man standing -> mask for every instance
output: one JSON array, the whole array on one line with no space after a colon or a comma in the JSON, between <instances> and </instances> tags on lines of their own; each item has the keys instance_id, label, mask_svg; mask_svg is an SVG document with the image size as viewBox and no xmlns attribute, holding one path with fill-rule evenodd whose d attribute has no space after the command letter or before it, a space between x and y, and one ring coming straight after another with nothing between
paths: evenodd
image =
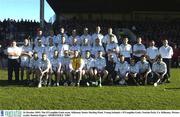
<instances>
[{"instance_id":1,"label":"man standing","mask_svg":"<svg viewBox=\"0 0 180 117\"><path fill-rule=\"evenodd\" d=\"M12 81L13 71L14 69L15 75L15 80L18 81L19 81L19 58L21 54L21 50L20 48L16 46L16 42L14 39L11 44L11 45L12 46L7 48L8 62L8 81L10 82Z\"/></svg>"},{"instance_id":2,"label":"man standing","mask_svg":"<svg viewBox=\"0 0 180 117\"><path fill-rule=\"evenodd\" d=\"M159 52L161 56L162 57L164 62L166 63L167 67L167 72L168 78L166 82L169 83L170 81L169 82L170 74L171 60L171 59L173 55L173 51L172 47L168 45L168 40L166 39L164 40L163 41L163 46L159 48Z\"/></svg>"}]
</instances>

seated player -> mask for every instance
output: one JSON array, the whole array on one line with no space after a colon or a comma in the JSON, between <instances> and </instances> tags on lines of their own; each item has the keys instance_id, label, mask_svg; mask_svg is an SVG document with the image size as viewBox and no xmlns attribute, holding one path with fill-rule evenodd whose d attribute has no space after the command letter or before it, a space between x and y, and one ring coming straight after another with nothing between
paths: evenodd
<instances>
[{"instance_id":1,"label":"seated player","mask_svg":"<svg viewBox=\"0 0 180 117\"><path fill-rule=\"evenodd\" d=\"M90 51L87 50L85 54L84 62L84 66L82 72L83 80L86 84L87 86L91 85L89 84L91 79L93 76L93 71L94 63L94 59L89 55L91 55Z\"/></svg>"},{"instance_id":2,"label":"seated player","mask_svg":"<svg viewBox=\"0 0 180 117\"><path fill-rule=\"evenodd\" d=\"M117 84L122 85L127 85L126 81L125 80L127 79L129 70L129 65L127 61L125 61L125 57L122 55L119 56L120 61L117 61L116 63L115 70L117 75L115 80Z\"/></svg>"},{"instance_id":3,"label":"seated player","mask_svg":"<svg viewBox=\"0 0 180 117\"><path fill-rule=\"evenodd\" d=\"M104 57L103 56L102 57L103 53L102 51L98 51L98 54L96 60L95 58L94 66L93 75L95 79L94 80L96 81L96 85L99 85L99 87L102 87L102 82L106 80L108 73L109 72L105 69L106 65L106 61Z\"/></svg>"},{"instance_id":4,"label":"seated player","mask_svg":"<svg viewBox=\"0 0 180 117\"><path fill-rule=\"evenodd\" d=\"M151 69L149 62L146 60L146 56L144 55L141 56L141 61L137 62L137 64L139 68L139 74L140 84L147 85L148 81L149 81L153 80L150 78L152 78Z\"/></svg>"},{"instance_id":5,"label":"seated player","mask_svg":"<svg viewBox=\"0 0 180 117\"><path fill-rule=\"evenodd\" d=\"M46 53L43 53L42 56L42 58L39 63L38 74L39 81L38 86L38 88L42 87L42 84L47 85L49 76L50 68L51 70L51 65L49 59L47 57Z\"/></svg>"},{"instance_id":6,"label":"seated player","mask_svg":"<svg viewBox=\"0 0 180 117\"><path fill-rule=\"evenodd\" d=\"M82 69L84 65L84 61L83 60L79 55L79 54L78 50L75 50L74 52L74 56L73 56L69 65L70 70L72 77L70 77L71 79L70 78L71 82L72 87L73 86L78 85L76 86L80 86L80 82L82 78Z\"/></svg>"},{"instance_id":7,"label":"seated player","mask_svg":"<svg viewBox=\"0 0 180 117\"><path fill-rule=\"evenodd\" d=\"M60 71L61 65L59 57L59 54L57 50L55 50L54 53L53 57L50 59L51 65L51 72L49 76L49 85L51 85L51 80L53 73L55 76L56 84L54 85L59 86L60 78Z\"/></svg>"},{"instance_id":8,"label":"seated player","mask_svg":"<svg viewBox=\"0 0 180 117\"><path fill-rule=\"evenodd\" d=\"M127 83L129 84L127 85L137 85L138 87L139 83L139 79L138 76L139 70L138 66L135 62L135 60L136 59L132 58L130 60L129 70Z\"/></svg>"},{"instance_id":9,"label":"seated player","mask_svg":"<svg viewBox=\"0 0 180 117\"><path fill-rule=\"evenodd\" d=\"M65 55L61 57L60 60L61 64L60 75L60 81L64 86L68 86L70 83L70 70L69 66L70 62L70 59L68 51L69 50L65 50L63 55Z\"/></svg>"},{"instance_id":10,"label":"seated player","mask_svg":"<svg viewBox=\"0 0 180 117\"><path fill-rule=\"evenodd\" d=\"M33 53L33 58L30 59L29 67L27 79L30 81L31 81L31 79L30 75L32 74L32 82L28 85L30 85L34 84L37 79L37 73L39 65L39 62L38 53L36 52Z\"/></svg>"},{"instance_id":11,"label":"seated player","mask_svg":"<svg viewBox=\"0 0 180 117\"><path fill-rule=\"evenodd\" d=\"M167 71L167 67L165 61L164 63L161 56L158 56L157 58L157 62L153 63L152 68L153 74L154 72L154 77L155 81L154 86L156 86L161 83L164 82L167 77L166 75Z\"/></svg>"}]
</instances>

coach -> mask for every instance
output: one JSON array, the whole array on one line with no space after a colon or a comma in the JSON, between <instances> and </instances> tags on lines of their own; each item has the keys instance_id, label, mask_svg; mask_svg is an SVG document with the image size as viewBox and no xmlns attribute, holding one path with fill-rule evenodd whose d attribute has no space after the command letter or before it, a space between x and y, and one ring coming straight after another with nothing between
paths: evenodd
<instances>
[{"instance_id":1,"label":"coach","mask_svg":"<svg viewBox=\"0 0 180 117\"><path fill-rule=\"evenodd\" d=\"M172 47L168 45L168 40L166 39L164 40L163 41L163 47L162 45L159 49L159 52L161 56L162 57L164 62L166 63L167 67L167 74L168 76L167 83L171 82L169 81L170 75L171 60L171 59L173 55L173 51Z\"/></svg>"},{"instance_id":2,"label":"coach","mask_svg":"<svg viewBox=\"0 0 180 117\"><path fill-rule=\"evenodd\" d=\"M15 80L18 81L19 81L19 57L21 54L21 50L20 48L16 46L16 42L17 41L13 40L10 47L7 48L8 62L8 81L10 82L12 81L13 71L14 69L15 75Z\"/></svg>"}]
</instances>

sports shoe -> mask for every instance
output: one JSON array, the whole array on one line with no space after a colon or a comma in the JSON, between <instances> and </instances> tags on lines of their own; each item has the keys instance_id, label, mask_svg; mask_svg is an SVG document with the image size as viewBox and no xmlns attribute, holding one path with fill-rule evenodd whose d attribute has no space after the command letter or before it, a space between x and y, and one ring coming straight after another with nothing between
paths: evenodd
<instances>
[{"instance_id":1,"label":"sports shoe","mask_svg":"<svg viewBox=\"0 0 180 117\"><path fill-rule=\"evenodd\" d=\"M90 85L87 81L86 85L89 87Z\"/></svg>"},{"instance_id":2,"label":"sports shoe","mask_svg":"<svg viewBox=\"0 0 180 117\"><path fill-rule=\"evenodd\" d=\"M59 86L59 83L56 83L56 86Z\"/></svg>"},{"instance_id":3,"label":"sports shoe","mask_svg":"<svg viewBox=\"0 0 180 117\"><path fill-rule=\"evenodd\" d=\"M80 83L77 83L78 88L80 85Z\"/></svg>"},{"instance_id":4,"label":"sports shoe","mask_svg":"<svg viewBox=\"0 0 180 117\"><path fill-rule=\"evenodd\" d=\"M156 83L158 82L154 83L154 87L157 87L158 83Z\"/></svg>"},{"instance_id":5,"label":"sports shoe","mask_svg":"<svg viewBox=\"0 0 180 117\"><path fill-rule=\"evenodd\" d=\"M99 87L102 87L101 83L100 82Z\"/></svg>"},{"instance_id":6,"label":"sports shoe","mask_svg":"<svg viewBox=\"0 0 180 117\"><path fill-rule=\"evenodd\" d=\"M38 88L41 88L42 86L42 84L40 82L38 85Z\"/></svg>"}]
</instances>

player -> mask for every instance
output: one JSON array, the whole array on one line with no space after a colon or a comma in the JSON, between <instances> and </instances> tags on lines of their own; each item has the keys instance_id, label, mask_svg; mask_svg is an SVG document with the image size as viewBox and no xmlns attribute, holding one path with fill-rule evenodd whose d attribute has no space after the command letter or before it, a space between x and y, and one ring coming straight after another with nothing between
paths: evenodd
<instances>
[{"instance_id":1,"label":"player","mask_svg":"<svg viewBox=\"0 0 180 117\"><path fill-rule=\"evenodd\" d=\"M42 83L43 84L46 86L48 82L49 74L51 67L51 65L49 59L47 57L46 53L43 53L42 55L42 59L40 59L38 70L38 77L39 79L38 88L42 87ZM50 85L49 83L48 85ZM50 84L50 81L49 82Z\"/></svg>"},{"instance_id":2,"label":"player","mask_svg":"<svg viewBox=\"0 0 180 117\"><path fill-rule=\"evenodd\" d=\"M51 85L51 81L53 73L55 76L56 84L54 85L59 86L60 79L60 75L61 63L59 56L58 50L55 50L54 53L53 57L50 59L51 65L51 73L49 77L49 85Z\"/></svg>"},{"instance_id":3,"label":"player","mask_svg":"<svg viewBox=\"0 0 180 117\"><path fill-rule=\"evenodd\" d=\"M148 82L152 81L152 77L150 64L149 63L146 59L146 56L144 55L141 56L141 61L137 62L138 68L139 66L139 74L140 84L145 85L147 85Z\"/></svg>"},{"instance_id":4,"label":"player","mask_svg":"<svg viewBox=\"0 0 180 117\"><path fill-rule=\"evenodd\" d=\"M35 84L38 79L38 75L39 61L40 59L38 57L38 53L36 52L33 53L33 58L30 59L29 67L27 79L29 80L27 81L30 81L29 85L31 85ZM32 77L31 79L31 75L32 73Z\"/></svg>"},{"instance_id":5,"label":"player","mask_svg":"<svg viewBox=\"0 0 180 117\"><path fill-rule=\"evenodd\" d=\"M22 48L22 50L20 58L21 62L20 61L21 73L21 79L23 82L24 76L24 70L27 70L26 73L27 76L27 72L29 68L30 57L31 58L33 53L32 52L32 47L29 43L29 41L26 37L24 40L24 45L20 48Z\"/></svg>"},{"instance_id":6,"label":"player","mask_svg":"<svg viewBox=\"0 0 180 117\"><path fill-rule=\"evenodd\" d=\"M154 86L158 86L157 85L162 83L163 82L164 82L167 77L166 75L167 71L167 67L165 61L164 63L161 56L158 56L157 58L157 62L154 62L152 66L152 70L154 74L154 78L155 80Z\"/></svg>"},{"instance_id":7,"label":"player","mask_svg":"<svg viewBox=\"0 0 180 117\"><path fill-rule=\"evenodd\" d=\"M38 44L39 45L35 46L33 51L36 52L37 52L38 56L38 58L42 59L40 58L42 58L42 53L46 52L45 51L45 47L42 43L41 39L40 38L37 40Z\"/></svg>"},{"instance_id":8,"label":"player","mask_svg":"<svg viewBox=\"0 0 180 117\"><path fill-rule=\"evenodd\" d=\"M98 54L96 60L95 58L94 67L93 74L94 76L92 77L96 78L94 80L96 81L96 85L99 85L99 87L102 87L102 82L106 80L108 73L109 72L105 69L106 65L106 61L104 57L103 56L102 57L103 53L100 49L100 51L98 51Z\"/></svg>"},{"instance_id":9,"label":"player","mask_svg":"<svg viewBox=\"0 0 180 117\"><path fill-rule=\"evenodd\" d=\"M97 37L95 45L93 47L91 52L93 57L96 58L99 50L100 51L101 51L103 55L105 55L105 51L101 43L100 44L100 39L98 38Z\"/></svg>"},{"instance_id":10,"label":"player","mask_svg":"<svg viewBox=\"0 0 180 117\"><path fill-rule=\"evenodd\" d=\"M139 37L137 39L137 45L136 43L133 47L133 55L137 63L137 61L140 61L141 57L141 56L146 54L146 49L144 45L142 43L142 39L143 38Z\"/></svg>"},{"instance_id":11,"label":"player","mask_svg":"<svg viewBox=\"0 0 180 117\"><path fill-rule=\"evenodd\" d=\"M37 46L38 46L38 40L40 39L42 43L42 44L46 46L47 45L47 41L45 37L44 35L43 37L43 31L41 30L39 30L37 35L34 41L34 45Z\"/></svg>"},{"instance_id":12,"label":"player","mask_svg":"<svg viewBox=\"0 0 180 117\"><path fill-rule=\"evenodd\" d=\"M116 62L115 70L117 75L115 81L117 84L122 85L127 85L126 78L127 80L129 69L129 65L127 61L125 61L125 57L122 55L119 56L119 60L120 61Z\"/></svg>"},{"instance_id":13,"label":"player","mask_svg":"<svg viewBox=\"0 0 180 117\"><path fill-rule=\"evenodd\" d=\"M81 51L81 47L78 45L78 41L77 38L74 38L72 39L73 43L72 41L72 46L70 46L70 53L72 57L74 53L74 51L76 51L80 52Z\"/></svg>"},{"instance_id":14,"label":"player","mask_svg":"<svg viewBox=\"0 0 180 117\"><path fill-rule=\"evenodd\" d=\"M124 56L125 58L125 62L126 60L129 64L130 63L130 59L132 54L132 46L129 44L128 43L129 40L128 37L124 37L123 39L123 43L119 46L120 54Z\"/></svg>"},{"instance_id":15,"label":"player","mask_svg":"<svg viewBox=\"0 0 180 117\"><path fill-rule=\"evenodd\" d=\"M171 77L170 71L171 65L171 59L173 55L173 51L172 47L168 45L168 40L166 39L164 40L163 41L163 47L162 45L159 49L159 52L161 56L162 57L164 62L166 63L167 67L167 71L168 79L166 81L168 84L170 82L169 78Z\"/></svg>"},{"instance_id":16,"label":"player","mask_svg":"<svg viewBox=\"0 0 180 117\"><path fill-rule=\"evenodd\" d=\"M49 42L47 43L50 44L45 47L45 52L49 60L54 57L53 56L54 51L58 49L55 45L54 47L53 38L49 38Z\"/></svg>"},{"instance_id":17,"label":"player","mask_svg":"<svg viewBox=\"0 0 180 117\"><path fill-rule=\"evenodd\" d=\"M91 55L90 51L87 50L85 54L84 61L84 66L82 72L83 79L87 86L91 85L90 84L91 79L93 76L94 61L94 60L91 56Z\"/></svg>"},{"instance_id":18,"label":"player","mask_svg":"<svg viewBox=\"0 0 180 117\"><path fill-rule=\"evenodd\" d=\"M68 50L65 50L64 53L64 57L63 55L60 59L61 66L60 73L60 81L64 86L68 86L71 82L70 81L70 70L69 65L70 63L70 59Z\"/></svg>"},{"instance_id":19,"label":"player","mask_svg":"<svg viewBox=\"0 0 180 117\"><path fill-rule=\"evenodd\" d=\"M79 52L80 51L76 50L75 49L74 54L73 58L72 58L70 63L69 66L72 77L71 78L71 85L75 86L74 85L80 86L80 82L82 78L82 71L84 64L84 62L82 58L80 57L79 56Z\"/></svg>"},{"instance_id":20,"label":"player","mask_svg":"<svg viewBox=\"0 0 180 117\"><path fill-rule=\"evenodd\" d=\"M74 42L72 41L75 39L77 39L77 45L80 45L81 41L80 36L77 35L76 29L74 29L73 31L72 29L72 34L68 39L68 43L69 45L73 45Z\"/></svg>"},{"instance_id":21,"label":"player","mask_svg":"<svg viewBox=\"0 0 180 117\"><path fill-rule=\"evenodd\" d=\"M92 48L88 43L88 38L85 38L83 41L83 43L81 47L81 56L84 58L86 54L86 51L90 51L91 53Z\"/></svg>"},{"instance_id":22,"label":"player","mask_svg":"<svg viewBox=\"0 0 180 117\"><path fill-rule=\"evenodd\" d=\"M81 42L81 45L83 45L85 41L83 40L86 39L88 43L88 46L90 46L92 42L92 38L90 34L88 34L88 28L86 28L88 27L84 28L83 33L84 31L83 36L82 34L80 38Z\"/></svg>"},{"instance_id":23,"label":"player","mask_svg":"<svg viewBox=\"0 0 180 117\"><path fill-rule=\"evenodd\" d=\"M92 36L92 43L91 44L92 46L96 45L96 40L98 37L100 45L102 45L102 41L104 37L100 32L101 32L101 30L100 26L98 26L96 27L96 31Z\"/></svg>"},{"instance_id":24,"label":"player","mask_svg":"<svg viewBox=\"0 0 180 117\"><path fill-rule=\"evenodd\" d=\"M147 54L146 52L147 56L147 59L149 62L151 66L152 66L152 65L156 60L156 59L159 54L158 48L156 47L155 46L155 41L154 40L150 41L150 42L149 46L150 45L147 49Z\"/></svg>"},{"instance_id":25,"label":"player","mask_svg":"<svg viewBox=\"0 0 180 117\"><path fill-rule=\"evenodd\" d=\"M111 27L109 28L108 29L108 34L105 35L103 39L103 43L106 45L110 43L110 40L109 40L112 35L114 37L114 41L117 45L118 41L117 38L115 34L113 34L113 31Z\"/></svg>"},{"instance_id":26,"label":"player","mask_svg":"<svg viewBox=\"0 0 180 117\"><path fill-rule=\"evenodd\" d=\"M106 51L108 54L113 53L118 54L119 52L119 48L117 44L116 42L115 44L115 39L113 35L110 35L109 38L109 42L106 47Z\"/></svg>"},{"instance_id":27,"label":"player","mask_svg":"<svg viewBox=\"0 0 180 117\"><path fill-rule=\"evenodd\" d=\"M135 60L136 59L132 58L130 60L129 70L128 77L127 81L128 85L135 85L139 86L139 74L138 76L139 72L139 68L137 64L136 65Z\"/></svg>"},{"instance_id":28,"label":"player","mask_svg":"<svg viewBox=\"0 0 180 117\"><path fill-rule=\"evenodd\" d=\"M66 42L64 43L68 43L68 36L65 32L65 30L62 26L62 28L60 28L60 32L57 36L56 38L58 43L58 46L62 41L62 37L64 37ZM55 42L56 42L56 41L55 40Z\"/></svg>"},{"instance_id":29,"label":"player","mask_svg":"<svg viewBox=\"0 0 180 117\"><path fill-rule=\"evenodd\" d=\"M59 55L60 56L64 56L64 51L68 51L69 50L69 46L66 42L66 40L65 36L62 36L61 38L61 42L58 47Z\"/></svg>"}]
</instances>

